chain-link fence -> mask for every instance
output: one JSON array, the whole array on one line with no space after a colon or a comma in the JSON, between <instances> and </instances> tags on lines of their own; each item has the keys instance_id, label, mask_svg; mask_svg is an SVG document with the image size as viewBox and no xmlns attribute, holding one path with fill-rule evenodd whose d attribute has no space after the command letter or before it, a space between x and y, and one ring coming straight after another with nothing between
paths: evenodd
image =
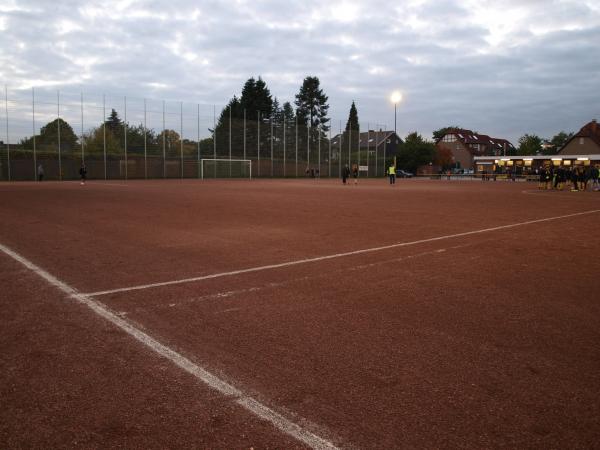
<instances>
[{"instance_id":1,"label":"chain-link fence","mask_svg":"<svg viewBox=\"0 0 600 450\"><path fill-rule=\"evenodd\" d=\"M311 127L299 122L297 117L258 111L243 111L243 118L224 115L222 106L79 93L75 94L42 89L10 90L5 87L2 123L5 129L0 140L0 180L61 180L78 178L82 161L86 166L89 179L198 178L202 176L202 159L233 160L250 160L252 177L339 177L345 165L360 168L360 176L384 176L386 164L392 160L399 143L394 134L382 124L361 123L358 130L345 131L346 120L330 120L327 127ZM222 170L219 176L227 176Z\"/></svg>"}]
</instances>

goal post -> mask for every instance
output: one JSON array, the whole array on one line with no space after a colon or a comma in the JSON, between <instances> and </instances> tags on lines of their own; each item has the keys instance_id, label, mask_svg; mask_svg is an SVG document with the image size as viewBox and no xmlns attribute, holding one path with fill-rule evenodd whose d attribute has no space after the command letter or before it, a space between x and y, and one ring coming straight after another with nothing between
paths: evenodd
<instances>
[{"instance_id":1,"label":"goal post","mask_svg":"<svg viewBox=\"0 0 600 450\"><path fill-rule=\"evenodd\" d=\"M251 160L243 159L200 159L200 173L201 179L214 178L225 178L252 179L252 169Z\"/></svg>"}]
</instances>

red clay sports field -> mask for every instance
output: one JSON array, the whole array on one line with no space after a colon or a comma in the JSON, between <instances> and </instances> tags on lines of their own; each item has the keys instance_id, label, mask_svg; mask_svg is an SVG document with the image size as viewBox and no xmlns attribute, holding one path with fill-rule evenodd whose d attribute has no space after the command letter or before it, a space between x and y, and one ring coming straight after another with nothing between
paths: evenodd
<instances>
[{"instance_id":1,"label":"red clay sports field","mask_svg":"<svg viewBox=\"0 0 600 450\"><path fill-rule=\"evenodd\" d=\"M0 184L0 260L2 324L0 331L0 446L4 448L111 447L144 448L491 448L597 448L600 436L600 192L538 192L531 183L401 180L392 188L382 178L344 187L339 180L218 181L172 180L76 183L64 182Z\"/></svg>"}]
</instances>

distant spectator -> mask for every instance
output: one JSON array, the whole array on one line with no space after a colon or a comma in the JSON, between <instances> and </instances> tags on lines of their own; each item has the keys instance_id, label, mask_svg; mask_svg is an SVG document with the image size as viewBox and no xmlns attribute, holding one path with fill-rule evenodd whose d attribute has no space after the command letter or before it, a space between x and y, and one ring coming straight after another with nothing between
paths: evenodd
<instances>
[{"instance_id":1,"label":"distant spectator","mask_svg":"<svg viewBox=\"0 0 600 450\"><path fill-rule=\"evenodd\" d=\"M350 175L350 170L348 166L348 164L346 164L342 171L342 180L344 185L346 184L347 180L347 179Z\"/></svg>"},{"instance_id":2,"label":"distant spectator","mask_svg":"<svg viewBox=\"0 0 600 450\"><path fill-rule=\"evenodd\" d=\"M352 174L354 178L354 184L356 185L358 181L359 168L357 163L356 165L356 163L352 165Z\"/></svg>"},{"instance_id":3,"label":"distant spectator","mask_svg":"<svg viewBox=\"0 0 600 450\"><path fill-rule=\"evenodd\" d=\"M82 162L79 172L81 179L81 185L85 185L86 180L87 176L87 170L86 166L84 162Z\"/></svg>"},{"instance_id":4,"label":"distant spectator","mask_svg":"<svg viewBox=\"0 0 600 450\"><path fill-rule=\"evenodd\" d=\"M37 168L37 177L39 182L41 182L43 180L44 174L44 169L42 164L40 163Z\"/></svg>"},{"instance_id":5,"label":"distant spectator","mask_svg":"<svg viewBox=\"0 0 600 450\"><path fill-rule=\"evenodd\" d=\"M600 170L599 165L597 165L592 168L591 172L592 188L594 191L598 191L600 188L600 179L599 181L600 175Z\"/></svg>"}]
</instances>

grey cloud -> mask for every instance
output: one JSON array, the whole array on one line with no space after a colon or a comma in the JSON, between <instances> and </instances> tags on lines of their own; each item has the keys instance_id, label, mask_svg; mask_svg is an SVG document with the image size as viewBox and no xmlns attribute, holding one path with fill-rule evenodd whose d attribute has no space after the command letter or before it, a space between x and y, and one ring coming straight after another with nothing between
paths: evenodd
<instances>
[{"instance_id":1,"label":"grey cloud","mask_svg":"<svg viewBox=\"0 0 600 450\"><path fill-rule=\"evenodd\" d=\"M54 84L62 90L105 92L139 98L150 97L222 105L239 92L246 78L262 75L272 92L281 101L292 101L305 75L317 75L330 99L330 114L337 121L346 119L351 101L355 99L361 121L393 126L393 106L387 101L391 90L402 89L406 97L398 110L400 133L416 130L429 137L432 130L452 123L515 140L526 132L550 137L560 130L574 131L593 117L600 116L598 91L600 64L594 53L600 38L600 13L581 2L502 0L487 3L489 7L526 10L527 16L494 47L488 41L495 25L472 20L469 2L426 2L416 5L384 1L360 2L358 21L337 21L335 2L298 1L282 2L272 0L247 2L203 1L138 1L119 12L122 3L88 2L22 2L26 11L0 12L7 28L2 35L7 37L0 51L0 78L11 87L38 81ZM60 35L58 24L67 19L77 27ZM96 7L97 17L86 13Z\"/></svg>"}]
</instances>

